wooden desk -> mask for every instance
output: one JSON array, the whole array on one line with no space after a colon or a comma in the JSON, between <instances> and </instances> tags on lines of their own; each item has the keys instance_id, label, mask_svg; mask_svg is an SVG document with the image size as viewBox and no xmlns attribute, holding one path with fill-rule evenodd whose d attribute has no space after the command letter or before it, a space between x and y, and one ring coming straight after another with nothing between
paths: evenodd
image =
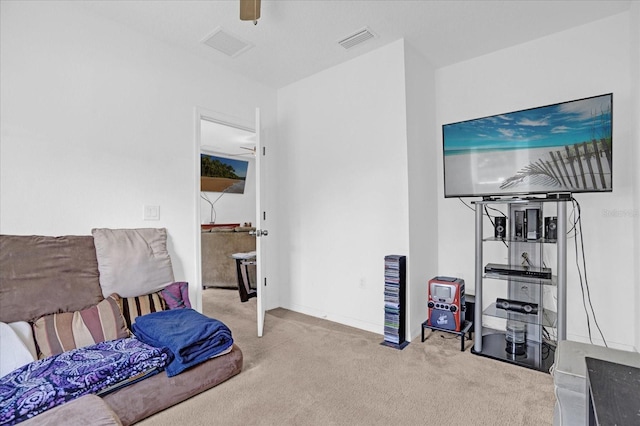
<instances>
[{"instance_id":1,"label":"wooden desk","mask_svg":"<svg viewBox=\"0 0 640 426\"><path fill-rule=\"evenodd\" d=\"M615 363L595 358L585 357L587 372L586 376L588 393L587 400L587 411L588 425L615 425L619 426L632 425L640 425L640 368Z\"/></svg>"}]
</instances>

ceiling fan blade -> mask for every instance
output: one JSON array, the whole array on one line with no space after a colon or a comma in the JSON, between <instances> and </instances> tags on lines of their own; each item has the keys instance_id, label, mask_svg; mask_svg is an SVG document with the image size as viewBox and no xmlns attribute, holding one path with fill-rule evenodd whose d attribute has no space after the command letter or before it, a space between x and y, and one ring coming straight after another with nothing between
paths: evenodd
<instances>
[{"instance_id":1,"label":"ceiling fan blade","mask_svg":"<svg viewBox=\"0 0 640 426\"><path fill-rule=\"evenodd\" d=\"M261 0L240 0L240 19L246 21L253 21L255 25L260 17L260 12Z\"/></svg>"}]
</instances>

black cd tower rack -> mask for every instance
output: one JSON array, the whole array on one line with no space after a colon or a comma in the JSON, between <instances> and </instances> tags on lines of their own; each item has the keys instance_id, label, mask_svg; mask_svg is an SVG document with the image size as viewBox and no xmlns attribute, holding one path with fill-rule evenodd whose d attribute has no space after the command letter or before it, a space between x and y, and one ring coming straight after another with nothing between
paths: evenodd
<instances>
[{"instance_id":1,"label":"black cd tower rack","mask_svg":"<svg viewBox=\"0 0 640 426\"><path fill-rule=\"evenodd\" d=\"M398 255L387 255L384 260L384 310L385 314L384 325L384 341L380 344L398 349L403 349L409 342L405 341L406 315L406 256Z\"/></svg>"}]
</instances>

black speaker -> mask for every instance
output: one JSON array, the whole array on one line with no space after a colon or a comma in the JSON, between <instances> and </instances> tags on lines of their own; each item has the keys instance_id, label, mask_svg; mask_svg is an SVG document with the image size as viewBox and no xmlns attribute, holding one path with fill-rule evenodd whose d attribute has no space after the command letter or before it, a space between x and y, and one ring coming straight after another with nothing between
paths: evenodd
<instances>
[{"instance_id":1,"label":"black speaker","mask_svg":"<svg viewBox=\"0 0 640 426\"><path fill-rule=\"evenodd\" d=\"M540 215L540 209L526 209L526 239L531 240L536 240L541 238L541 231L542 225Z\"/></svg>"},{"instance_id":2,"label":"black speaker","mask_svg":"<svg viewBox=\"0 0 640 426\"><path fill-rule=\"evenodd\" d=\"M556 240L557 238L557 217L545 217L545 238L551 240Z\"/></svg>"},{"instance_id":3,"label":"black speaker","mask_svg":"<svg viewBox=\"0 0 640 426\"><path fill-rule=\"evenodd\" d=\"M515 211L515 225L514 236L517 238L524 238L524 225L525 221L524 216L525 211L519 210L521 211Z\"/></svg>"},{"instance_id":4,"label":"black speaker","mask_svg":"<svg viewBox=\"0 0 640 426\"><path fill-rule=\"evenodd\" d=\"M530 314L538 314L538 304L513 300L498 298L496 301L496 307L501 309L523 313Z\"/></svg>"},{"instance_id":5,"label":"black speaker","mask_svg":"<svg viewBox=\"0 0 640 426\"><path fill-rule=\"evenodd\" d=\"M466 294L465 297L465 320L470 321L470 322L474 321L475 311L475 297L474 295Z\"/></svg>"},{"instance_id":6,"label":"black speaker","mask_svg":"<svg viewBox=\"0 0 640 426\"><path fill-rule=\"evenodd\" d=\"M497 217L495 218L494 229L494 234L495 238L499 238L504 239L506 236L506 217Z\"/></svg>"}]
</instances>

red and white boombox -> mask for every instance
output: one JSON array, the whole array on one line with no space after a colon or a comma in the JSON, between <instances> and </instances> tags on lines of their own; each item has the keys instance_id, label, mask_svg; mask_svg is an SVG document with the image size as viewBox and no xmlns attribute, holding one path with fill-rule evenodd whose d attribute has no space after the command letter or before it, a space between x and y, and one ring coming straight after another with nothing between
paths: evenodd
<instances>
[{"instance_id":1,"label":"red and white boombox","mask_svg":"<svg viewBox=\"0 0 640 426\"><path fill-rule=\"evenodd\" d=\"M449 277L437 276L429 281L428 290L428 311L429 325L435 327L447 330L460 331L465 321L465 285L463 279Z\"/></svg>"}]
</instances>

